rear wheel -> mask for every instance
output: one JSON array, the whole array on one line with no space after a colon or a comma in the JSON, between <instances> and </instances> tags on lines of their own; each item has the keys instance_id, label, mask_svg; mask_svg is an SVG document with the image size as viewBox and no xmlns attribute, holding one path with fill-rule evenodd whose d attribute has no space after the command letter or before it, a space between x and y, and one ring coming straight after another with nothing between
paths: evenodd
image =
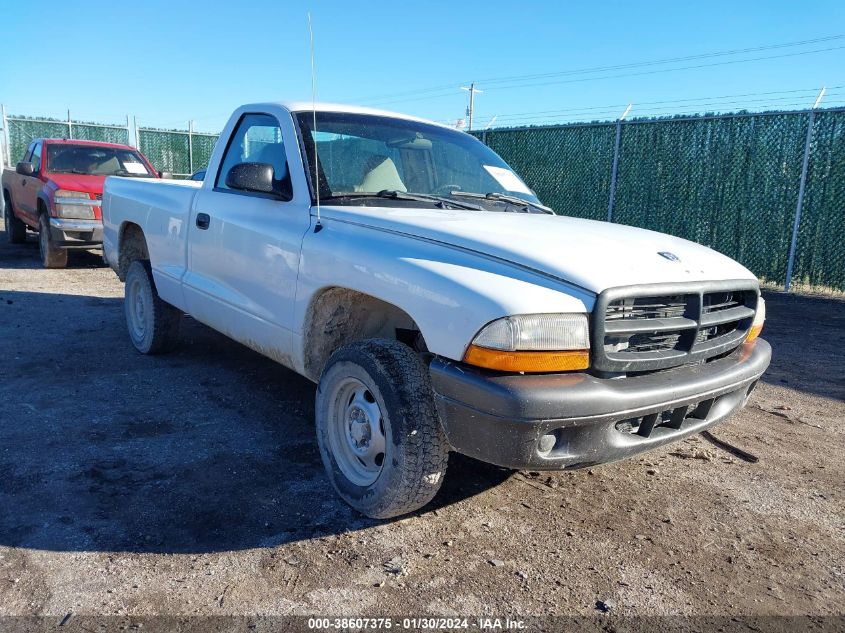
<instances>
[{"instance_id":1,"label":"rear wheel","mask_svg":"<svg viewBox=\"0 0 845 633\"><path fill-rule=\"evenodd\" d=\"M16 217L13 210L10 197L4 193L4 226L6 234L6 238L9 243L16 244L20 244L26 242L26 226L23 221Z\"/></svg>"},{"instance_id":2,"label":"rear wheel","mask_svg":"<svg viewBox=\"0 0 845 633\"><path fill-rule=\"evenodd\" d=\"M397 341L377 339L353 343L340 349L333 354L320 380L316 400L316 418L317 436L323 462L330 481L341 497L356 510L372 518L389 518L417 510L429 502L440 488L447 464L448 446L440 426L428 373L423 363L411 349Z\"/></svg>"},{"instance_id":3,"label":"rear wheel","mask_svg":"<svg viewBox=\"0 0 845 633\"><path fill-rule=\"evenodd\" d=\"M51 234L49 220L46 213L42 213L39 217L39 249L43 267L48 269L63 268L67 267L68 255L68 250L54 246Z\"/></svg>"},{"instance_id":4,"label":"rear wheel","mask_svg":"<svg viewBox=\"0 0 845 633\"><path fill-rule=\"evenodd\" d=\"M124 309L130 340L138 351L144 354L159 354L172 350L179 342L179 329L182 313L159 297L156 291L149 262L136 260L130 266L126 275Z\"/></svg>"}]
</instances>

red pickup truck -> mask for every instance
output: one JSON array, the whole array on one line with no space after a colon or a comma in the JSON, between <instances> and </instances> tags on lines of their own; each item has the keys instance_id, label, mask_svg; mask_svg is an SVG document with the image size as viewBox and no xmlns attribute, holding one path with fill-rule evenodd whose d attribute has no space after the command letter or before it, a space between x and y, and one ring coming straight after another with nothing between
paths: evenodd
<instances>
[{"instance_id":1,"label":"red pickup truck","mask_svg":"<svg viewBox=\"0 0 845 633\"><path fill-rule=\"evenodd\" d=\"M5 170L2 175L5 229L7 240L12 243L25 242L27 227L38 232L41 259L45 268L64 268L67 264L68 250L100 247L102 243L101 201L105 177L110 176L156 178L160 176L146 158L137 150L129 146L108 143L78 140L50 139L35 139L30 144L22 161L18 163L15 170Z\"/></svg>"}]
</instances>

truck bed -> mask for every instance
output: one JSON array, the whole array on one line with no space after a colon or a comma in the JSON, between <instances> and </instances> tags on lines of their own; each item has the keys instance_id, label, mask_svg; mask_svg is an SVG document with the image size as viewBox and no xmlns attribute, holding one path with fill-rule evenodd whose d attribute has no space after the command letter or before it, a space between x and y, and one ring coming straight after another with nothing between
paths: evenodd
<instances>
[{"instance_id":1,"label":"truck bed","mask_svg":"<svg viewBox=\"0 0 845 633\"><path fill-rule=\"evenodd\" d=\"M182 305L180 283L187 262L187 233L194 196L203 183L189 180L162 180L109 177L105 183L102 208L103 224L103 251L105 260L114 270L118 270L118 239L122 228L128 223L136 224L143 230L151 260L155 264L153 272L159 294L166 301L178 306Z\"/></svg>"}]
</instances>

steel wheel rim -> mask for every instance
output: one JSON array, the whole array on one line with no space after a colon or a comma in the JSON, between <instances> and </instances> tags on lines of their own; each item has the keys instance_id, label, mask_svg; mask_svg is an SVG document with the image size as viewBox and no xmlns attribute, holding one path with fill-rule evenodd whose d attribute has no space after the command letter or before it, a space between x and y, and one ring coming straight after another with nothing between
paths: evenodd
<instances>
[{"instance_id":1,"label":"steel wheel rim","mask_svg":"<svg viewBox=\"0 0 845 633\"><path fill-rule=\"evenodd\" d=\"M147 308L145 296L139 280L133 279L127 289L127 314L130 332L136 341L143 341L146 331L146 318Z\"/></svg>"},{"instance_id":2,"label":"steel wheel rim","mask_svg":"<svg viewBox=\"0 0 845 633\"><path fill-rule=\"evenodd\" d=\"M362 487L372 485L379 477L383 469L388 442L386 421L372 392L362 381L353 377L347 377L339 382L331 394L328 421L328 437L334 458L340 471L354 484Z\"/></svg>"}]
</instances>

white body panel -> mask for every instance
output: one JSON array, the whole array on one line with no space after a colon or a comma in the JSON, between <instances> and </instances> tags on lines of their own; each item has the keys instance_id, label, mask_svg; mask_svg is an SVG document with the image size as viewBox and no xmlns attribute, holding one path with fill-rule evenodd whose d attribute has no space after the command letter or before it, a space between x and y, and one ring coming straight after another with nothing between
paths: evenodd
<instances>
[{"instance_id":1,"label":"white body panel","mask_svg":"<svg viewBox=\"0 0 845 633\"><path fill-rule=\"evenodd\" d=\"M116 268L120 227L128 221L139 225L146 236L157 287L162 297L207 324L294 369L304 372L304 324L315 297L328 288L342 287L368 294L403 309L418 325L431 352L459 361L478 330L493 319L513 314L591 311L596 294L609 287L665 282L755 279L752 274L738 263L703 246L671 236L621 225L545 215L454 210L333 206L322 207L322 230L315 232L315 218L291 112L307 108L310 104L255 104L237 109L225 128L211 158L204 184L109 178L106 182L103 206L105 258ZM228 139L242 114L258 112L276 116L282 127L294 193L290 203L215 191L214 182ZM207 213L212 220L208 231L196 229L196 214ZM385 113L368 109L321 105L324 110ZM680 261L660 256L660 252L672 252Z\"/></svg>"}]
</instances>

